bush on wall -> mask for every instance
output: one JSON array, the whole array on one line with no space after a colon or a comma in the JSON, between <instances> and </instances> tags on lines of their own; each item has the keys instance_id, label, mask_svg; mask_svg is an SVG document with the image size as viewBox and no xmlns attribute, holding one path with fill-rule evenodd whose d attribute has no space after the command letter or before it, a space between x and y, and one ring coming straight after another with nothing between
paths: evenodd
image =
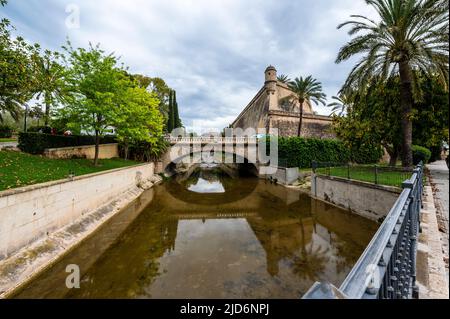
<instances>
[{"instance_id":1,"label":"bush on wall","mask_svg":"<svg viewBox=\"0 0 450 319\"><path fill-rule=\"evenodd\" d=\"M342 141L331 139L302 138L300 137L280 137L278 140L279 154L279 158L286 162L288 167L310 168L313 161L322 162L344 163L351 162L362 164L377 163L381 158L383 153L380 148L372 146L362 146L356 149L349 149Z\"/></svg>"},{"instance_id":2,"label":"bush on wall","mask_svg":"<svg viewBox=\"0 0 450 319\"><path fill-rule=\"evenodd\" d=\"M19 142L18 146L20 150L26 153L35 154L43 154L46 149L53 148L74 147L78 146L95 145L95 139L93 136L75 135L69 136L55 135L36 133L19 133ZM106 144L117 143L115 136L104 136L106 137L101 137L100 144Z\"/></svg>"}]
</instances>

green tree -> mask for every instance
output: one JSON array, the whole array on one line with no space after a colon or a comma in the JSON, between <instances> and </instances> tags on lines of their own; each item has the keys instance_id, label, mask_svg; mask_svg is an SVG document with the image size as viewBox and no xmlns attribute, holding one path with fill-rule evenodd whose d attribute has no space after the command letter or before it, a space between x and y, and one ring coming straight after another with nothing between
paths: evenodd
<instances>
[{"instance_id":1,"label":"green tree","mask_svg":"<svg viewBox=\"0 0 450 319\"><path fill-rule=\"evenodd\" d=\"M297 78L293 81L289 82L288 86L292 90L294 94L294 98L299 102L300 110L299 115L298 136L301 137L302 124L303 120L304 106L305 101L313 102L317 105L319 103L325 105L325 101L326 95L322 91L322 86L320 82L319 82L310 75L305 78L301 77Z\"/></svg>"},{"instance_id":2,"label":"green tree","mask_svg":"<svg viewBox=\"0 0 450 319\"><path fill-rule=\"evenodd\" d=\"M360 15L351 15L352 19L338 26L339 29L345 26L352 26L348 34L354 37L351 41L341 48L335 63L343 62L356 55L364 54L363 58L355 65L344 84L344 88L355 87L363 90L372 77L385 79L399 73L401 84L401 90L402 158L403 166L407 167L412 166L412 113L414 96L417 100L420 96L413 70L420 70L431 75L439 75L440 80L447 86L448 82L448 69L449 35L448 14L449 5L447 0L366 0L367 4L373 7L377 12L379 21L377 22Z\"/></svg>"},{"instance_id":3,"label":"green tree","mask_svg":"<svg viewBox=\"0 0 450 319\"><path fill-rule=\"evenodd\" d=\"M42 98L45 108L45 114L44 118L46 127L49 124L51 108L59 103L64 103L66 98L69 93L67 91L67 86L65 80L65 69L61 63L61 54L57 52L53 52L49 50L45 50L42 54L38 51L35 55L34 61L36 82L36 91L38 99Z\"/></svg>"},{"instance_id":4,"label":"green tree","mask_svg":"<svg viewBox=\"0 0 450 319\"><path fill-rule=\"evenodd\" d=\"M413 129L413 144L423 146L431 150L432 154L431 161L439 160L441 155L442 141L449 141L449 96L448 92L439 81L437 77L428 77L423 74L418 76L419 80L419 86L423 94L423 98L414 104Z\"/></svg>"},{"instance_id":5,"label":"green tree","mask_svg":"<svg viewBox=\"0 0 450 319\"><path fill-rule=\"evenodd\" d=\"M136 75L130 75L130 77L131 79L136 81L138 86L142 88L146 89L150 86L152 79L149 77L144 75L138 74L134 74Z\"/></svg>"},{"instance_id":6,"label":"green tree","mask_svg":"<svg viewBox=\"0 0 450 319\"><path fill-rule=\"evenodd\" d=\"M279 75L277 78L278 81L285 84L288 84L291 80L287 75L281 74L283 75Z\"/></svg>"},{"instance_id":7,"label":"green tree","mask_svg":"<svg viewBox=\"0 0 450 319\"><path fill-rule=\"evenodd\" d=\"M169 96L168 116L167 125L167 129L168 133L171 133L174 129L175 125L174 120L174 104L173 91L170 91Z\"/></svg>"},{"instance_id":8,"label":"green tree","mask_svg":"<svg viewBox=\"0 0 450 319\"><path fill-rule=\"evenodd\" d=\"M69 87L69 91L72 92L72 99L65 108L61 110L62 116L68 118L73 119L71 125L79 126L88 132L94 132L96 141L95 152L94 165L98 165L98 160L100 136L104 135L106 130L117 122L123 100L121 96L124 92L124 88L132 87L132 83L124 70L117 67L117 59L113 54L106 55L104 51L100 49L99 45L95 46L90 46L88 50L82 48L74 49L69 44L65 49L68 51L68 61L70 66L67 72L67 80Z\"/></svg>"},{"instance_id":9,"label":"green tree","mask_svg":"<svg viewBox=\"0 0 450 319\"><path fill-rule=\"evenodd\" d=\"M399 78L390 78L387 82L383 81L372 80L364 92L360 92L349 96L347 103L351 104L351 108L347 108L347 112L346 116L334 116L333 122L335 131L338 138L342 140L349 148L354 151L372 146L375 148L383 146L390 155L390 165L395 166L398 158L401 141L400 114L399 109L400 109Z\"/></svg>"},{"instance_id":10,"label":"green tree","mask_svg":"<svg viewBox=\"0 0 450 319\"><path fill-rule=\"evenodd\" d=\"M12 37L11 32L14 28L10 25L10 21L3 19L0 22L0 112L0 121L3 121L2 113L5 112L10 114L16 122L22 112L22 106L32 98L35 82L31 56L36 49L36 46L28 44L22 37ZM2 1L0 4L5 5L7 1Z\"/></svg>"},{"instance_id":11,"label":"green tree","mask_svg":"<svg viewBox=\"0 0 450 319\"><path fill-rule=\"evenodd\" d=\"M173 107L173 115L174 127L175 129L180 128L184 127L183 126L182 122L179 116L179 112L177 100L176 95L176 91L173 91L173 100L174 98Z\"/></svg>"},{"instance_id":12,"label":"green tree","mask_svg":"<svg viewBox=\"0 0 450 319\"><path fill-rule=\"evenodd\" d=\"M44 118L45 117L45 113L42 110L40 106L33 106L29 112L29 115L32 119L37 120L37 126L40 126L40 120Z\"/></svg>"},{"instance_id":13,"label":"green tree","mask_svg":"<svg viewBox=\"0 0 450 319\"><path fill-rule=\"evenodd\" d=\"M158 77L153 77L155 78L149 78L149 86L147 87L149 91L155 93L158 98L160 102L159 108L161 113L166 118L165 122L167 127L169 116L169 97L172 90L166 83L163 79ZM169 131L167 128L166 126L167 131Z\"/></svg>"},{"instance_id":14,"label":"green tree","mask_svg":"<svg viewBox=\"0 0 450 319\"><path fill-rule=\"evenodd\" d=\"M342 116L350 109L353 103L353 98L354 98L351 94L347 93L345 93L341 91L338 96L333 96L332 98L334 101L327 106L332 108L332 112L331 115L335 115Z\"/></svg>"},{"instance_id":15,"label":"green tree","mask_svg":"<svg viewBox=\"0 0 450 319\"><path fill-rule=\"evenodd\" d=\"M146 142L151 149L157 148L159 140L162 135L164 122L163 117L158 109L159 101L154 93L149 93L145 88L139 87L126 87L120 95L122 101L117 109L114 118L114 125L117 130L117 139L123 143L125 152L125 159L128 159L129 147L131 143L135 143Z\"/></svg>"}]
</instances>

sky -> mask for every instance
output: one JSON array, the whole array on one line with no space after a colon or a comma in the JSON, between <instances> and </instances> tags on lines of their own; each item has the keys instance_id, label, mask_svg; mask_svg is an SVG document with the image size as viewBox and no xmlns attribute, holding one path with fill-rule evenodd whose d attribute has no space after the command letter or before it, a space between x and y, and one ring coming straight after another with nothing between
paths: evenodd
<instances>
[{"instance_id":1,"label":"sky","mask_svg":"<svg viewBox=\"0 0 450 319\"><path fill-rule=\"evenodd\" d=\"M151 0L9 0L8 5L1 9L0 17L8 18L22 36L30 42L38 42L45 48L58 51L68 38L74 47L88 47L90 43L100 43L102 48L121 57L120 61L129 67L130 72L163 78L176 92L182 120L186 128L221 129L231 124L264 84L264 70L269 65L275 66L280 74L285 74L292 78L311 75L320 81L329 101L339 90L355 62L355 58L339 65L334 63L340 47L351 38L344 29L338 30L337 25L347 20L351 14L361 14L374 18L374 12L362 0ZM330 114L330 107L314 106L314 110L323 115Z\"/></svg>"}]
</instances>

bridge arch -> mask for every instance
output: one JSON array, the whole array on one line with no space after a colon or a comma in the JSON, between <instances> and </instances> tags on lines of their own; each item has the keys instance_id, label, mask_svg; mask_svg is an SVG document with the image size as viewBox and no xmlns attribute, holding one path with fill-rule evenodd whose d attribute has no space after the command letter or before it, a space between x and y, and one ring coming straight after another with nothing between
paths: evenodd
<instances>
[{"instance_id":1,"label":"bridge arch","mask_svg":"<svg viewBox=\"0 0 450 319\"><path fill-rule=\"evenodd\" d=\"M230 168L231 169L236 169L241 173L249 173L252 175L258 176L259 165L257 161L253 161L246 156L235 152L228 152L224 151L220 152L207 152L203 150L192 151L176 155L174 155L170 150L162 157L162 172L170 176L174 175L175 171L178 166L187 166L188 169L202 163L221 164ZM207 157L207 153L211 154L209 158L205 158L205 153ZM216 159L220 156L221 160Z\"/></svg>"}]
</instances>

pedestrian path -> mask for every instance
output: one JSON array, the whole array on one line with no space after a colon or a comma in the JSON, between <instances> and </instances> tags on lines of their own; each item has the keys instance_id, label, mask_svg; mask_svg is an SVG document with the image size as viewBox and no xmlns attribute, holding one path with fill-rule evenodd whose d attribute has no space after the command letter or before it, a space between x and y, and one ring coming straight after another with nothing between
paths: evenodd
<instances>
[{"instance_id":1,"label":"pedestrian path","mask_svg":"<svg viewBox=\"0 0 450 319\"><path fill-rule=\"evenodd\" d=\"M447 279L448 277L448 261L449 247L448 243L449 237L449 170L447 166L445 161L439 161L426 165L429 170L431 179L430 181L433 188L434 197L437 210L439 227L442 232L443 230L442 242L443 248L446 255L447 271Z\"/></svg>"}]
</instances>

